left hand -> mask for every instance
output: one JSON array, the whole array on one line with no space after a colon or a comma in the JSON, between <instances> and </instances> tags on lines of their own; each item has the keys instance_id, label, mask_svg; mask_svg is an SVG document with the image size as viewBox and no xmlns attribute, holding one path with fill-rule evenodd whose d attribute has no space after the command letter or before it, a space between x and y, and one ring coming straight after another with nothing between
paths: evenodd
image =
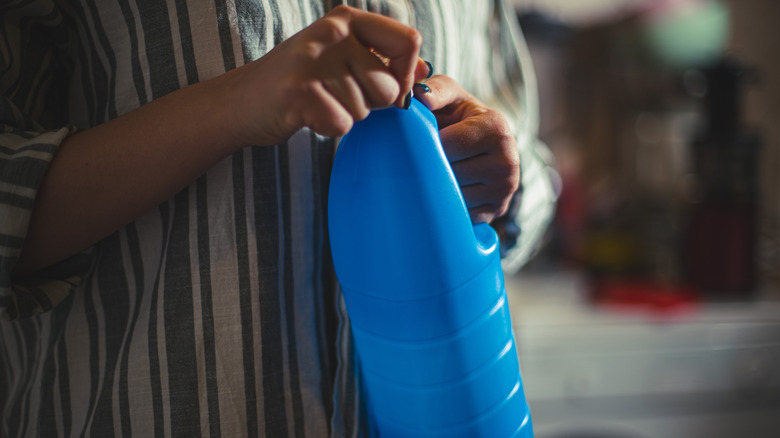
<instances>
[{"instance_id":1,"label":"left hand","mask_svg":"<svg viewBox=\"0 0 780 438\"><path fill-rule=\"evenodd\" d=\"M489 222L507 212L510 201L520 184L519 154L514 136L505 117L497 111L488 108L448 76L437 75L424 82L431 89L427 93L419 84L414 87L414 95L433 112L438 122L442 145L462 191L472 223Z\"/></svg>"}]
</instances>

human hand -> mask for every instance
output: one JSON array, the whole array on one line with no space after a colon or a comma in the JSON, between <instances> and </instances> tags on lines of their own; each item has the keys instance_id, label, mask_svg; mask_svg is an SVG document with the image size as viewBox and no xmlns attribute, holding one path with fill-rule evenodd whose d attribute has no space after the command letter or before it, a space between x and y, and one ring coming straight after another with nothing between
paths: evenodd
<instances>
[{"instance_id":1,"label":"human hand","mask_svg":"<svg viewBox=\"0 0 780 438\"><path fill-rule=\"evenodd\" d=\"M520 181L519 154L513 134L505 117L500 113L487 107L448 76L438 75L415 87L415 96L433 112L438 122L442 144L462 192L472 223L489 222L505 213L509 207L512 196L519 187Z\"/></svg>"},{"instance_id":2,"label":"human hand","mask_svg":"<svg viewBox=\"0 0 780 438\"><path fill-rule=\"evenodd\" d=\"M407 105L413 83L428 75L428 65L418 57L422 39L418 31L387 17L340 5L317 21L280 44L261 58L229 73L223 78L228 85L233 134L240 144L265 145L277 144L305 126L324 136L340 136L349 131L354 123L367 117L371 109L395 104L400 107Z\"/></svg>"}]
</instances>

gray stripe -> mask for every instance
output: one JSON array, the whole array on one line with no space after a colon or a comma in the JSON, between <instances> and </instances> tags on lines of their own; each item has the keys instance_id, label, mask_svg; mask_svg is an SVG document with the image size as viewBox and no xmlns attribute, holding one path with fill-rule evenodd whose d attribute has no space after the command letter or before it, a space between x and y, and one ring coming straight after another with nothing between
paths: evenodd
<instances>
[{"instance_id":1,"label":"gray stripe","mask_svg":"<svg viewBox=\"0 0 780 438\"><path fill-rule=\"evenodd\" d=\"M102 379L105 375L105 370L100 352L103 348L101 341L105 320L101 312L102 311L99 294L100 277L87 285L84 291L84 305L88 338L85 343L88 347L89 367L89 396L86 404L87 412L83 426L87 433L101 435L106 432L102 416L103 412L96 418L95 414L98 407Z\"/></svg>"},{"instance_id":2,"label":"gray stripe","mask_svg":"<svg viewBox=\"0 0 780 438\"><path fill-rule=\"evenodd\" d=\"M17 248L21 247L24 241L22 237L5 234L0 231L0 246L4 246L13 248Z\"/></svg>"},{"instance_id":3,"label":"gray stripe","mask_svg":"<svg viewBox=\"0 0 780 438\"><path fill-rule=\"evenodd\" d=\"M90 44L90 51L87 55L91 61L89 64L92 68L91 87L94 91L95 104L90 122L90 127L102 123L116 116L113 93L109 92L115 87L115 78L113 74L116 65L115 58L99 15L98 7L94 0L83 0L87 8L82 19L87 32L91 33Z\"/></svg>"},{"instance_id":4,"label":"gray stripe","mask_svg":"<svg viewBox=\"0 0 780 438\"><path fill-rule=\"evenodd\" d=\"M82 128L90 127L95 125L96 92L93 88L94 81L91 63L91 58L88 53L87 48L82 46L77 52L76 57L76 62L80 69L81 69L74 80L80 88L75 101L83 104L83 113L75 122ZM75 24L73 24L80 39L87 39L86 45L92 46L93 42L87 36L85 12L81 3L73 6L74 10L68 12L68 14Z\"/></svg>"},{"instance_id":5,"label":"gray stripe","mask_svg":"<svg viewBox=\"0 0 780 438\"><path fill-rule=\"evenodd\" d=\"M251 307L251 292L250 278L248 274L249 266L247 223L246 212L246 195L244 171L244 156L241 152L233 155L232 161L235 217L235 226L239 282L239 294L240 319L242 327L250 327L253 323L253 315ZM258 435L259 427L257 415L257 402L255 366L254 332L250 330L243 330L241 338L243 368L244 366L244 393L246 401L246 426L247 434L254 436ZM261 324L266 325L266 321L262 319ZM262 355L264 359L267 353L263 351Z\"/></svg>"},{"instance_id":6,"label":"gray stripe","mask_svg":"<svg viewBox=\"0 0 780 438\"><path fill-rule=\"evenodd\" d=\"M164 400L162 366L160 356L160 342L165 333L158 333L158 327L164 327L158 320L159 306L162 284L159 273L163 271L164 255L157 269L151 296L151 306L149 310L148 333L148 356L153 412L154 437L161 438L165 435L165 424L163 400ZM170 234L171 213L170 207L167 203L160 206L161 226L164 233L162 241L162 254L166 254L167 244Z\"/></svg>"},{"instance_id":7,"label":"gray stripe","mask_svg":"<svg viewBox=\"0 0 780 438\"><path fill-rule=\"evenodd\" d=\"M129 2L122 1L118 1L124 19L127 27L127 40L129 40L129 56L131 64L131 69L135 92L140 106L148 102L148 98L145 73L142 69L140 59L140 47L137 30L136 17L138 14L138 10L130 7Z\"/></svg>"},{"instance_id":8,"label":"gray stripe","mask_svg":"<svg viewBox=\"0 0 780 438\"><path fill-rule=\"evenodd\" d=\"M129 388L128 378L129 370L129 350L139 317L142 301L142 295L136 291L144 290L144 278L143 263L141 257L141 250L138 239L138 234L135 224L130 224L124 231L126 247L123 251L129 254L122 258L130 265L127 270L127 286L130 302L134 304L130 311L129 320L123 337L121 357L119 366L118 381L116 387L116 394L119 399L117 403L119 414L119 425L121 429L121 436L126 437L132 436L132 424L130 419L131 411L128 392Z\"/></svg>"},{"instance_id":9,"label":"gray stripe","mask_svg":"<svg viewBox=\"0 0 780 438\"><path fill-rule=\"evenodd\" d=\"M34 406L37 400L36 387L40 384L35 377L37 373L37 369L41 362L38 356L40 349L38 341L34 343L29 341L31 336L40 341L42 339L41 328L39 319L32 318L26 321L22 328L25 337L27 362L30 366L23 371L26 376L26 383L22 392L23 395L21 399L22 413L20 417L21 427L21 434L26 435L35 433L34 429L37 425L36 410ZM31 290L31 296L37 296L37 291Z\"/></svg>"},{"instance_id":10,"label":"gray stripe","mask_svg":"<svg viewBox=\"0 0 780 438\"><path fill-rule=\"evenodd\" d=\"M170 19L165 3L157 1L142 1L138 0L138 9L144 31L145 53L149 66L149 82L152 92L152 99L158 98L179 88L178 74L174 63L170 63L175 59L175 51L173 46L171 30L169 26Z\"/></svg>"},{"instance_id":11,"label":"gray stripe","mask_svg":"<svg viewBox=\"0 0 780 438\"><path fill-rule=\"evenodd\" d=\"M197 185L196 200L198 213L197 218L198 231L197 236L199 264L202 268L200 278L200 294L204 361L207 397L208 425L211 437L216 437L220 435L219 425L220 421L220 409L218 395L219 388L216 361L216 356L213 309L212 310L211 265L209 245L210 240L208 218L208 207L207 176L198 179Z\"/></svg>"},{"instance_id":12,"label":"gray stripe","mask_svg":"<svg viewBox=\"0 0 780 438\"><path fill-rule=\"evenodd\" d=\"M196 363L196 347L194 329L193 294L192 274L190 270L189 223L189 189L177 194L174 199L174 214L172 218L170 241L168 251L177 256L167 258L164 274L163 299L164 329L168 383L167 401L170 407L170 426L172 435L195 437L200 435L200 413L198 403L198 385Z\"/></svg>"},{"instance_id":13,"label":"gray stripe","mask_svg":"<svg viewBox=\"0 0 780 438\"><path fill-rule=\"evenodd\" d=\"M284 297L282 306L285 318L284 324L286 328L286 345L288 363L286 370L289 375L289 392L291 404L291 416L290 420L293 436L302 437L304 432L303 404L300 386L300 376L297 332L299 325L297 320L296 303L300 299L310 299L310 297L298 297L296 293L301 287L295 283L294 265L293 261L296 243L294 238L296 230L292 226L291 204L298 198L304 197L304 194L293 190L291 182L292 178L290 168L292 163L291 150L291 145L287 144L285 148L280 148L280 159L281 169L278 189L283 193L278 199L287 200L279 208L280 218L279 222L281 226L279 234L283 239L284 256L280 266L280 294ZM305 330L301 333L311 332L311 330Z\"/></svg>"}]
</instances>

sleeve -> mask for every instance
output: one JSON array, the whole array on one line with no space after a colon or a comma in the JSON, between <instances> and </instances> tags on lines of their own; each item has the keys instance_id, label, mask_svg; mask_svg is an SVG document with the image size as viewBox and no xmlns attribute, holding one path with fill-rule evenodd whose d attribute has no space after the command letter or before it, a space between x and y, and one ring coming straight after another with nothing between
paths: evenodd
<instances>
[{"instance_id":1,"label":"sleeve","mask_svg":"<svg viewBox=\"0 0 780 438\"><path fill-rule=\"evenodd\" d=\"M75 128L66 124L46 126L44 120L55 120L52 114L61 113L62 90L53 90L56 76L63 72L59 69L62 60L55 54L62 39L57 38L58 26L62 25L51 1L24 1L0 7L0 32L4 40L0 47L0 84L2 91L0 102L0 318L15 319L29 316L49 310L63 300L78 285L85 270L85 255L79 255L33 275L15 279L12 272L25 240L38 189L60 144Z\"/></svg>"},{"instance_id":2,"label":"sleeve","mask_svg":"<svg viewBox=\"0 0 780 438\"><path fill-rule=\"evenodd\" d=\"M503 268L510 274L520 269L538 250L554 213L557 194L553 184L555 173L553 167L553 157L546 145L538 139L538 106L536 81L530 56L516 19L504 1L495 0L488 33L489 43L488 71L491 76L490 80L480 81L485 87L476 95L490 107L498 109L505 114L516 137L520 156L521 174L521 186L512 201L508 213L492 222L501 239Z\"/></svg>"}]
</instances>

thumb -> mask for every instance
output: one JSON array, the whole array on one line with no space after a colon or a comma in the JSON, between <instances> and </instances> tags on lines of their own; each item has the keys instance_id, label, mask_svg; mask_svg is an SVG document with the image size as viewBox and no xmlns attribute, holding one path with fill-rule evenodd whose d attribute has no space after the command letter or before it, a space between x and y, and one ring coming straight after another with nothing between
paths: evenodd
<instances>
[{"instance_id":1,"label":"thumb","mask_svg":"<svg viewBox=\"0 0 780 438\"><path fill-rule=\"evenodd\" d=\"M414 75L414 83L424 82L426 79L430 78L433 74L433 67L431 63L419 57L418 57L416 66L415 67L413 75Z\"/></svg>"},{"instance_id":2,"label":"thumb","mask_svg":"<svg viewBox=\"0 0 780 438\"><path fill-rule=\"evenodd\" d=\"M429 79L423 83L417 83L414 87L414 96L432 111L436 111L453 104L458 104L472 97L455 80L445 75L437 75Z\"/></svg>"},{"instance_id":3,"label":"thumb","mask_svg":"<svg viewBox=\"0 0 780 438\"><path fill-rule=\"evenodd\" d=\"M415 84L414 89L414 96L430 110L434 113L439 124L440 129L457 122L461 121L471 114L472 111L479 107L478 102L473 96L464 89L453 79L445 75L437 75L422 83Z\"/></svg>"}]
</instances>

